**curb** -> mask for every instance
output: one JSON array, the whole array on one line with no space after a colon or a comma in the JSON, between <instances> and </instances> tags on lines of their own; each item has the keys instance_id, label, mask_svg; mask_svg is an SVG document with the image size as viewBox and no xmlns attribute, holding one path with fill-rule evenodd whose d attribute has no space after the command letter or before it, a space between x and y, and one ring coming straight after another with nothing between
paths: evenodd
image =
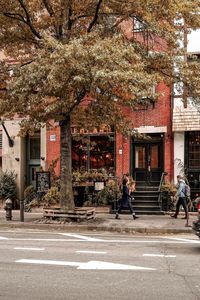
<instances>
[{"instance_id":1,"label":"curb","mask_svg":"<svg viewBox=\"0 0 200 300\"><path fill-rule=\"evenodd\" d=\"M45 230L49 229L57 231L55 230L76 231L86 231L107 232L112 232L128 234L139 234L137 233L144 234L181 234L192 233L192 227L182 228L159 228L131 227L124 227L99 225L76 225L54 224L46 224L24 223L2 223L4 224L0 224L0 229L3 228L24 228L38 230Z\"/></svg>"}]
</instances>

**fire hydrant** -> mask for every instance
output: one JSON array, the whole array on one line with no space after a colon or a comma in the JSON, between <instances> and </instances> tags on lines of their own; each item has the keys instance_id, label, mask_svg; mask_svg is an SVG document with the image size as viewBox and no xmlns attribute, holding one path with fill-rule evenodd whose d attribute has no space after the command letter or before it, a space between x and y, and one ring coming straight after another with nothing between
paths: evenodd
<instances>
[{"instance_id":1,"label":"fire hydrant","mask_svg":"<svg viewBox=\"0 0 200 300\"><path fill-rule=\"evenodd\" d=\"M12 220L12 203L11 199L8 198L5 202L5 204L4 208L6 211L6 219L7 221Z\"/></svg>"}]
</instances>

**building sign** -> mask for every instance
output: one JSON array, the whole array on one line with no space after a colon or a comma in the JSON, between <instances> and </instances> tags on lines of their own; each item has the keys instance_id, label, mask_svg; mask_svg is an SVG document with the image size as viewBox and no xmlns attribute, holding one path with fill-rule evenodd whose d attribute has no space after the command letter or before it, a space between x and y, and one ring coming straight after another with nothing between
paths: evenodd
<instances>
[{"instance_id":1,"label":"building sign","mask_svg":"<svg viewBox=\"0 0 200 300\"><path fill-rule=\"evenodd\" d=\"M36 192L39 193L47 193L49 188L50 188L50 172L36 172Z\"/></svg>"},{"instance_id":2,"label":"building sign","mask_svg":"<svg viewBox=\"0 0 200 300\"><path fill-rule=\"evenodd\" d=\"M97 181L95 182L94 183L94 189L95 191L99 191L103 189L104 189L105 183L104 181Z\"/></svg>"},{"instance_id":3,"label":"building sign","mask_svg":"<svg viewBox=\"0 0 200 300\"><path fill-rule=\"evenodd\" d=\"M56 141L56 136L57 135L54 134L50 135L50 141Z\"/></svg>"}]
</instances>

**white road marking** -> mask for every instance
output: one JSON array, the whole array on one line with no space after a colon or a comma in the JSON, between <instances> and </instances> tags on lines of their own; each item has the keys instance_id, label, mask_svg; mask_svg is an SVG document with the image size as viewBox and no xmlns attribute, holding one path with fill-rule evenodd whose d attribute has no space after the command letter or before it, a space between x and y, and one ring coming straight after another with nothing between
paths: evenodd
<instances>
[{"instance_id":1,"label":"white road marking","mask_svg":"<svg viewBox=\"0 0 200 300\"><path fill-rule=\"evenodd\" d=\"M143 254L143 256L150 257L161 257L170 258L174 258L177 256L175 255L169 255L155 254Z\"/></svg>"},{"instance_id":2,"label":"white road marking","mask_svg":"<svg viewBox=\"0 0 200 300\"><path fill-rule=\"evenodd\" d=\"M107 252L99 251L90 251L84 250L86 251L83 250L79 250L81 251L76 251L76 253L83 253L96 254L107 254Z\"/></svg>"},{"instance_id":3,"label":"white road marking","mask_svg":"<svg viewBox=\"0 0 200 300\"><path fill-rule=\"evenodd\" d=\"M90 242L109 243L121 243L119 244L128 243L133 243L131 244L137 243L141 243L146 244L144 243L155 244L192 244L192 243L196 244L200 244L200 240L190 240L178 239L174 238L173 240L127 240L113 239L115 240L109 239L101 239L86 238L85 240L77 239L59 239L35 238L5 238L6 240L13 241L34 241L53 242L80 242Z\"/></svg>"},{"instance_id":4,"label":"white road marking","mask_svg":"<svg viewBox=\"0 0 200 300\"><path fill-rule=\"evenodd\" d=\"M62 261L42 260L20 259L22 260L17 260L16 263L34 264L49 265L68 266L77 267L77 269L82 270L137 270L152 271L157 269L130 265L112 263L100 261L90 261L85 263L79 262Z\"/></svg>"},{"instance_id":5,"label":"white road marking","mask_svg":"<svg viewBox=\"0 0 200 300\"><path fill-rule=\"evenodd\" d=\"M104 241L100 239L99 239L86 236L76 234L66 233L59 233L62 235L76 238L88 241Z\"/></svg>"},{"instance_id":6,"label":"white road marking","mask_svg":"<svg viewBox=\"0 0 200 300\"><path fill-rule=\"evenodd\" d=\"M16 247L13 249L18 250L25 250L38 251L43 251L46 249L44 248L37 248L23 247Z\"/></svg>"},{"instance_id":7,"label":"white road marking","mask_svg":"<svg viewBox=\"0 0 200 300\"><path fill-rule=\"evenodd\" d=\"M182 238L170 237L163 237L163 239L169 239L175 241L180 241L190 243L200 243L200 241L199 240L195 240L191 239L193 240L189 239Z\"/></svg>"},{"instance_id":8,"label":"white road marking","mask_svg":"<svg viewBox=\"0 0 200 300\"><path fill-rule=\"evenodd\" d=\"M9 239L5 237L1 237L0 235L0 240L7 240Z\"/></svg>"}]
</instances>

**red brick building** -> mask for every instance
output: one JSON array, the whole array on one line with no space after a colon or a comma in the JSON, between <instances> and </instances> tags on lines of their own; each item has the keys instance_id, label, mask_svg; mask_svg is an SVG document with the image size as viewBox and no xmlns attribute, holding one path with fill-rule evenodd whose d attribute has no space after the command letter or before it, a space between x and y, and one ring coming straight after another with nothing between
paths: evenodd
<instances>
[{"instance_id":1,"label":"red brick building","mask_svg":"<svg viewBox=\"0 0 200 300\"><path fill-rule=\"evenodd\" d=\"M155 89L162 94L159 100L155 103L147 107L143 107L133 112L127 109L124 114L130 119L134 127L138 132L147 134L147 139L125 138L120 134L113 131L95 129L93 133L85 134L83 136L90 141L89 145L83 141L74 141L72 144L72 164L73 168L78 169L83 166L86 170L104 168L110 173L120 178L124 173L129 172L137 182L149 182L158 185L163 171L167 172L169 181L173 178L173 137L171 127L171 99L170 88L162 83ZM48 166L54 158L59 158L60 148L60 139L59 126L47 127L46 158ZM59 162L55 170L59 175ZM98 146L98 149L92 149Z\"/></svg>"}]
</instances>

